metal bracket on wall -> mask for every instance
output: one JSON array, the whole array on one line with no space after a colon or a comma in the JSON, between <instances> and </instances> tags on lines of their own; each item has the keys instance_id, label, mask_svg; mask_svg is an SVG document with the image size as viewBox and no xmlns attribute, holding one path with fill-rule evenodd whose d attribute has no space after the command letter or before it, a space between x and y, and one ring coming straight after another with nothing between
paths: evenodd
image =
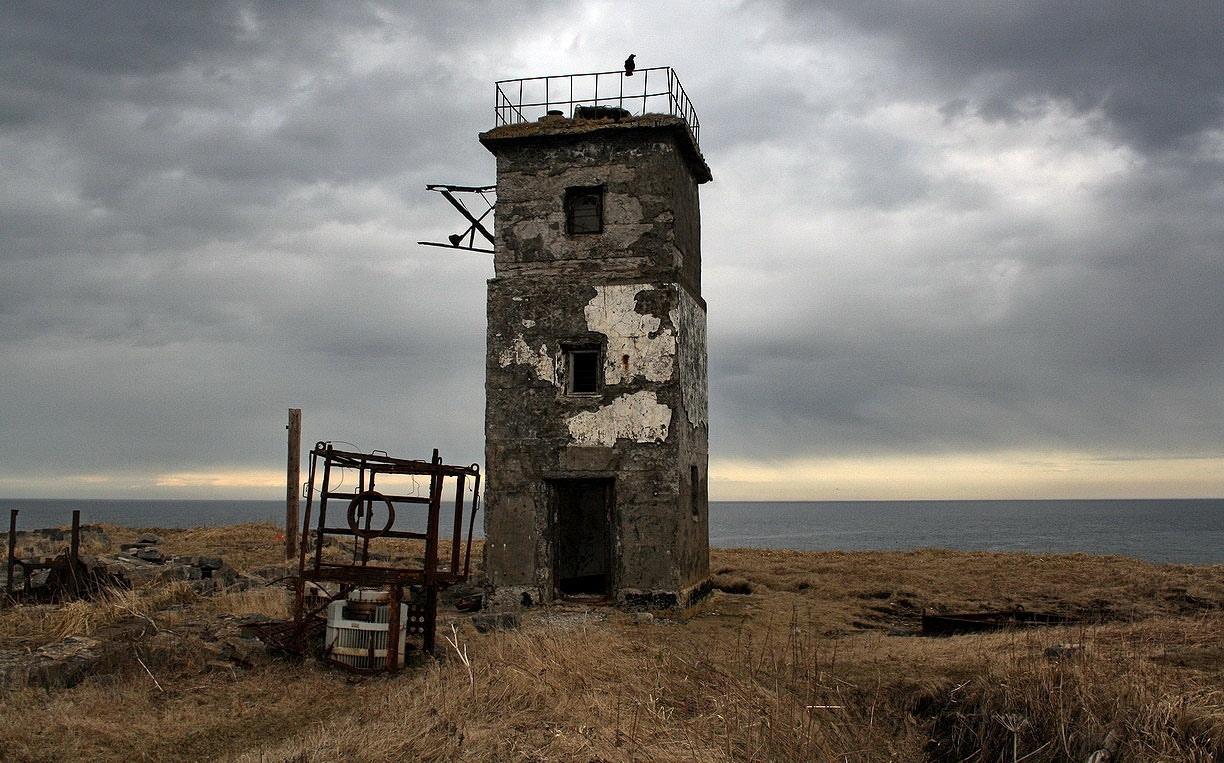
<instances>
[{"instance_id":1,"label":"metal bracket on wall","mask_svg":"<svg viewBox=\"0 0 1224 763\"><path fill-rule=\"evenodd\" d=\"M448 236L449 243L418 241L420 245L457 249L481 253L493 253L493 249L478 248L475 244L475 237L478 232L490 245L494 245L494 234L483 224L487 216L495 210L495 200L496 186L492 185L479 187L442 184L429 184L425 189L440 193L469 223L464 232ZM475 211L468 208L465 199L470 199L475 207L482 203L487 207L477 215Z\"/></svg>"}]
</instances>

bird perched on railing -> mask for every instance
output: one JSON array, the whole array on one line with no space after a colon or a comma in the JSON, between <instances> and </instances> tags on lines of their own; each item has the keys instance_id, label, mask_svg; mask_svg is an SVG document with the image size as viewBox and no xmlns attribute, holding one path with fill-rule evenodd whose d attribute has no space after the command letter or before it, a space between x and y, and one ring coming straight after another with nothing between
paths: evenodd
<instances>
[{"instance_id":1,"label":"bird perched on railing","mask_svg":"<svg viewBox=\"0 0 1224 763\"><path fill-rule=\"evenodd\" d=\"M635 70L635 54L630 54L624 63L625 73L626 76L632 76Z\"/></svg>"}]
</instances>

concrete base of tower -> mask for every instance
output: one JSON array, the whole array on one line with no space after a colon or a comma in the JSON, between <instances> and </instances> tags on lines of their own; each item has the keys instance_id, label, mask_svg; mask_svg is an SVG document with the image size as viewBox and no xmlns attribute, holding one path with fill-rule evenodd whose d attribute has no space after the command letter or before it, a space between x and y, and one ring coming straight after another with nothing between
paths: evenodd
<instances>
[{"instance_id":1,"label":"concrete base of tower","mask_svg":"<svg viewBox=\"0 0 1224 763\"><path fill-rule=\"evenodd\" d=\"M623 589L617 593L616 603L619 608L631 611L658 610L672 609L677 610L684 609L694 605L707 595L713 589L709 578L677 591L657 590L646 591L631 589Z\"/></svg>"},{"instance_id":2,"label":"concrete base of tower","mask_svg":"<svg viewBox=\"0 0 1224 763\"><path fill-rule=\"evenodd\" d=\"M546 596L544 590L536 586L516 586L510 585L486 588L486 609L493 611L514 611L555 604L605 603L627 611L683 610L696 604L712 591L711 579L706 578L694 584L678 590L661 590L619 589L613 597L602 598L586 596Z\"/></svg>"}]
</instances>

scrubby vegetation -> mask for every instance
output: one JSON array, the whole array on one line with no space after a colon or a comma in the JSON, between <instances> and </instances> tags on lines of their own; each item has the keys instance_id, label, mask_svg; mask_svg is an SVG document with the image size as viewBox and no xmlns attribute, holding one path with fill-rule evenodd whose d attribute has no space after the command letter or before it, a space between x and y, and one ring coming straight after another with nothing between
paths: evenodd
<instances>
[{"instance_id":1,"label":"scrubby vegetation","mask_svg":"<svg viewBox=\"0 0 1224 763\"><path fill-rule=\"evenodd\" d=\"M6 760L579 760L1082 761L1113 731L1122 739L1121 760L1210 761L1224 759L1224 567L1158 566L1122 558L943 552L816 553L738 549L713 552L714 593L683 615L660 612L651 620L603 608L532 609L519 631L478 634L462 616L453 615L444 659L390 678L361 679L313 665L271 661L243 669L215 660L194 635L202 623L252 613L285 614L285 594L275 587L204 596L173 582L68 605L0 610L0 649L28 649L71 635L99 634L124 623L141 623L127 651L73 689L0 691L0 755ZM1001 609L1018 605L1085 616L1077 626L934 639L912 636L922 610ZM267 525L238 528L158 532L173 553L216 554L242 570L276 562L275 529Z\"/></svg>"}]
</instances>

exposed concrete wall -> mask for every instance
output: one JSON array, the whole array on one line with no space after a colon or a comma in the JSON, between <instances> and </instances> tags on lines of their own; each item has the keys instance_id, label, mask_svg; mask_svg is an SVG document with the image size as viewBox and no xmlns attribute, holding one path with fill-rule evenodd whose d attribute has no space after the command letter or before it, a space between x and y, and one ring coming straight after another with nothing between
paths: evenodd
<instances>
[{"instance_id":1,"label":"exposed concrete wall","mask_svg":"<svg viewBox=\"0 0 1224 763\"><path fill-rule=\"evenodd\" d=\"M553 480L586 478L613 478L613 593L622 601L638 596L680 596L708 575L708 525L705 480L707 458L705 308L698 295L700 256L696 182L671 133L629 130L575 140L503 142L490 146L498 158L496 277L489 282L486 382L486 569L500 601L511 603L527 592L535 602L553 597L554 530L551 521ZM566 187L604 185L604 234L566 235L563 203ZM600 348L600 385L598 394L566 394L566 347ZM694 465L701 475L694 486L689 476Z\"/></svg>"},{"instance_id":2,"label":"exposed concrete wall","mask_svg":"<svg viewBox=\"0 0 1224 763\"><path fill-rule=\"evenodd\" d=\"M697 184L672 132L626 131L581 141L506 143L497 145L497 217L494 263L497 277L537 273L581 273L626 278L679 280L700 295L700 232ZM565 233L564 192L567 187L603 186L604 190L604 233L570 236Z\"/></svg>"}]
</instances>

